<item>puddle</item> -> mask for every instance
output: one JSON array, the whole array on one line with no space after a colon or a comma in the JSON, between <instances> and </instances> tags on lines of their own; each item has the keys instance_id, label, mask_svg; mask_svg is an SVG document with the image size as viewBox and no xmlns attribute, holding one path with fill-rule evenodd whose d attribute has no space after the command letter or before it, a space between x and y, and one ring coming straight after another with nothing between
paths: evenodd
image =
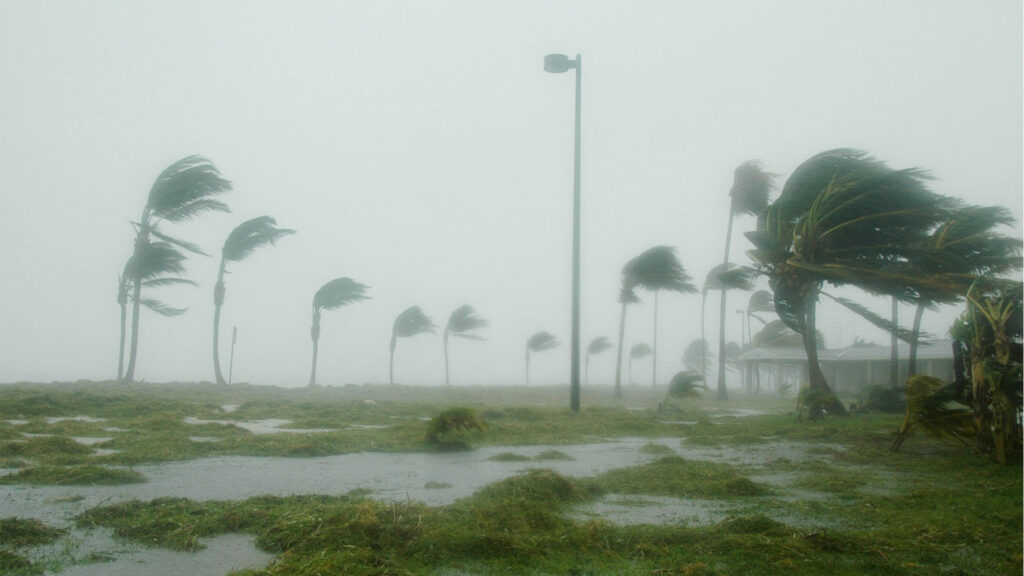
<instances>
[{"instance_id":1,"label":"puddle","mask_svg":"<svg viewBox=\"0 0 1024 576\"><path fill-rule=\"evenodd\" d=\"M13 419L9 419L4 421L8 423L8 424L15 425L25 425L29 423L29 421L27 420Z\"/></svg>"},{"instance_id":2,"label":"puddle","mask_svg":"<svg viewBox=\"0 0 1024 576\"><path fill-rule=\"evenodd\" d=\"M223 438L217 437L189 437L189 441L200 443L206 442L210 443L219 442L223 441Z\"/></svg>"},{"instance_id":3,"label":"puddle","mask_svg":"<svg viewBox=\"0 0 1024 576\"><path fill-rule=\"evenodd\" d=\"M111 432L131 432L131 430L117 427L108 427L103 429L104 431Z\"/></svg>"},{"instance_id":4,"label":"puddle","mask_svg":"<svg viewBox=\"0 0 1024 576\"><path fill-rule=\"evenodd\" d=\"M236 411L241 405L235 404L226 404L221 406L220 405L220 410L226 413L231 413Z\"/></svg>"},{"instance_id":5,"label":"puddle","mask_svg":"<svg viewBox=\"0 0 1024 576\"><path fill-rule=\"evenodd\" d=\"M740 408L730 409L724 408L716 410L714 413L708 415L711 418L736 417L746 417L772 414L776 414L779 412L753 409L746 409Z\"/></svg>"},{"instance_id":6,"label":"puddle","mask_svg":"<svg viewBox=\"0 0 1024 576\"><path fill-rule=\"evenodd\" d=\"M109 437L71 437L71 439L80 444L89 446L113 440L113 438Z\"/></svg>"},{"instance_id":7,"label":"puddle","mask_svg":"<svg viewBox=\"0 0 1024 576\"><path fill-rule=\"evenodd\" d=\"M335 431L331 429L295 429L281 428L281 426L291 423L291 420L281 419L268 419L248 422L227 420L201 419L194 417L184 417L184 423L191 425L217 424L227 426L233 426L247 430L254 434L261 435L281 433L318 433Z\"/></svg>"},{"instance_id":8,"label":"puddle","mask_svg":"<svg viewBox=\"0 0 1024 576\"><path fill-rule=\"evenodd\" d=\"M72 417L46 417L46 423L52 425L64 421L73 421L91 423L96 423L106 421L106 418L94 418L86 416L76 416Z\"/></svg>"},{"instance_id":9,"label":"puddle","mask_svg":"<svg viewBox=\"0 0 1024 576\"><path fill-rule=\"evenodd\" d=\"M579 520L599 519L618 525L657 524L663 525L682 524L693 526L704 526L717 523L733 513L735 506L721 501L704 499L689 499L646 495L642 496L611 494L596 502L591 502L574 508L567 516Z\"/></svg>"}]
</instances>

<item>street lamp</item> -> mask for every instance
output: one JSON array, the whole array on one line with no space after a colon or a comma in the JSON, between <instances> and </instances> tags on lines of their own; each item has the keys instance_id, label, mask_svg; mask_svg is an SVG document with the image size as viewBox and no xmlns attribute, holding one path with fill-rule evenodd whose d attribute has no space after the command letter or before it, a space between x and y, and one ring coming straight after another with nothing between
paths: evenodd
<instances>
[{"instance_id":1,"label":"street lamp","mask_svg":"<svg viewBox=\"0 0 1024 576\"><path fill-rule=\"evenodd\" d=\"M548 54L544 60L544 70L550 73L563 73L574 68L576 72L574 174L573 215L573 258L572 281L571 357L570 386L570 407L573 412L578 412L580 408L580 368L579 364L580 352L580 150L581 136L580 125L581 75L582 71L580 54L573 60L562 54Z\"/></svg>"}]
</instances>

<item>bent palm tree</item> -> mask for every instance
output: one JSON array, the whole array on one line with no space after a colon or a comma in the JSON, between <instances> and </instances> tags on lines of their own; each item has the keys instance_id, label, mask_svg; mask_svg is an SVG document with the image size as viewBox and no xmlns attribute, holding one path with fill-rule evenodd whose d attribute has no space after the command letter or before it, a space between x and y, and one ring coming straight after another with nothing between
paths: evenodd
<instances>
[{"instance_id":1,"label":"bent palm tree","mask_svg":"<svg viewBox=\"0 0 1024 576\"><path fill-rule=\"evenodd\" d=\"M164 222L175 223L182 222L209 211L229 211L228 206L213 197L231 190L231 183L222 177L217 169L210 161L198 156L189 156L169 166L158 176L151 188L139 222L133 223L136 229L133 256L141 259L151 241L151 236L194 253L204 253L197 245L166 235L159 226ZM142 296L143 280L138 269L131 276L132 303L133 302L131 340L128 366L122 381L131 382L134 378L138 348L139 326L139 313L143 300Z\"/></svg>"},{"instance_id":2,"label":"bent palm tree","mask_svg":"<svg viewBox=\"0 0 1024 576\"><path fill-rule=\"evenodd\" d=\"M334 310L351 303L361 301L369 298L366 294L367 286L346 277L334 279L321 287L315 294L312 305L313 313L311 331L311 337L313 346L312 365L309 386L316 386L318 349L318 345L320 334L321 315L324 310Z\"/></svg>"},{"instance_id":3,"label":"bent palm tree","mask_svg":"<svg viewBox=\"0 0 1024 576\"><path fill-rule=\"evenodd\" d=\"M470 333L486 326L488 322L484 319L477 316L475 309L467 304L456 309L450 316L443 335L443 339L445 366L445 385L450 387L448 341L450 336L471 340L485 340L481 337Z\"/></svg>"},{"instance_id":4,"label":"bent palm tree","mask_svg":"<svg viewBox=\"0 0 1024 576\"><path fill-rule=\"evenodd\" d=\"M775 175L763 170L761 163L757 161L748 161L739 165L734 171L734 180L730 193L730 206L724 255L722 265L728 267L734 216L741 214L757 215L766 208L774 181ZM719 354L718 363L717 396L719 400L727 400L727 390L725 380L725 324L728 286L723 285L720 294Z\"/></svg>"},{"instance_id":5,"label":"bent palm tree","mask_svg":"<svg viewBox=\"0 0 1024 576\"><path fill-rule=\"evenodd\" d=\"M685 366L692 371L696 371L699 375L706 366L707 359L710 358L711 352L708 350L707 343L703 338L693 339L684 351L682 359ZM705 376L701 375L702 381Z\"/></svg>"},{"instance_id":6,"label":"bent palm tree","mask_svg":"<svg viewBox=\"0 0 1024 576\"><path fill-rule=\"evenodd\" d=\"M725 262L716 266L707 274L702 290L701 321L701 340L705 339L705 303L708 290L719 290L722 294L721 298L724 302L724 291L730 289L748 291L753 288L756 271L747 267L735 265L729 262ZM725 332L720 330L719 335L719 364L718 368L719 374L723 374L725 369L723 361L725 342ZM723 400L727 398L724 378L718 377L718 398ZM702 366L702 377L706 378L706 366Z\"/></svg>"},{"instance_id":7,"label":"bent palm tree","mask_svg":"<svg viewBox=\"0 0 1024 576\"><path fill-rule=\"evenodd\" d=\"M630 351L630 355L628 363L628 372L630 384L635 385L632 376L632 363L634 359L642 359L652 355L653 353L653 349L645 343L640 343L633 346Z\"/></svg>"},{"instance_id":8,"label":"bent palm tree","mask_svg":"<svg viewBox=\"0 0 1024 576\"><path fill-rule=\"evenodd\" d=\"M543 352L554 348L558 346L559 342L556 337L546 331L542 331L535 334L529 338L526 344L525 364L526 368L526 385L529 386L529 376L530 358L531 352Z\"/></svg>"},{"instance_id":9,"label":"bent palm tree","mask_svg":"<svg viewBox=\"0 0 1024 576\"><path fill-rule=\"evenodd\" d=\"M225 288L224 277L227 272L226 266L230 262L238 262L243 260L254 253L256 249L268 245L274 245L278 239L288 235L294 234L294 230L277 228L275 219L269 216L262 216L244 222L236 227L228 236L222 248L222 256L214 292L213 357L215 372L215 377L218 384L226 384L220 368L219 347L219 337L220 317L225 295Z\"/></svg>"},{"instance_id":10,"label":"bent palm tree","mask_svg":"<svg viewBox=\"0 0 1024 576\"><path fill-rule=\"evenodd\" d=\"M603 336L600 336L593 339L588 345L585 357L585 384L589 385L589 359L591 355L599 354L612 347L607 337Z\"/></svg>"},{"instance_id":11,"label":"bent palm tree","mask_svg":"<svg viewBox=\"0 0 1024 576\"><path fill-rule=\"evenodd\" d=\"M184 273L184 265L185 255L172 245L165 242L152 242L138 255L134 255L130 258L118 280L118 292L117 301L120 307L120 331L118 373L118 380L123 379L128 303L132 297L135 278L140 278L143 286L153 288L180 285L197 285L193 281L177 276L170 276ZM184 313L185 309L168 306L156 299L144 298L140 304L161 315L169 317L177 316Z\"/></svg>"},{"instance_id":12,"label":"bent palm tree","mask_svg":"<svg viewBox=\"0 0 1024 576\"><path fill-rule=\"evenodd\" d=\"M919 169L894 170L860 151L841 149L820 153L801 164L788 179L779 197L759 218L757 230L747 235L756 248L748 253L770 280L777 315L791 328L801 334L808 361L809 389L821 402L811 416L818 417L822 409L837 414L846 414L845 408L832 394L818 361L816 335L816 305L824 283L854 286L875 294L906 297L915 286L938 290L952 285L948 279L937 277L920 278L908 266L922 240L936 223L943 219L952 203L949 199L930 192L924 183L928 175ZM864 311L835 299L856 312Z\"/></svg>"},{"instance_id":13,"label":"bent palm tree","mask_svg":"<svg viewBox=\"0 0 1024 576\"><path fill-rule=\"evenodd\" d=\"M393 386L393 361L398 339L411 337L423 333L433 333L436 328L431 319L419 306L411 306L398 315L394 321L392 335L390 341L389 370L389 384Z\"/></svg>"},{"instance_id":14,"label":"bent palm tree","mask_svg":"<svg viewBox=\"0 0 1024 576\"><path fill-rule=\"evenodd\" d=\"M620 324L620 335L615 392L615 397L621 397L621 359L623 346L622 335L624 331L624 322L627 303L638 301L635 294L636 287L655 292L653 359L655 367L652 371L652 387L656 381L657 341L657 295L659 290L669 290L681 293L693 293L697 291L685 269L676 256L675 248L668 246L654 246L627 262L621 271L621 282L620 301L622 305Z\"/></svg>"}]
</instances>

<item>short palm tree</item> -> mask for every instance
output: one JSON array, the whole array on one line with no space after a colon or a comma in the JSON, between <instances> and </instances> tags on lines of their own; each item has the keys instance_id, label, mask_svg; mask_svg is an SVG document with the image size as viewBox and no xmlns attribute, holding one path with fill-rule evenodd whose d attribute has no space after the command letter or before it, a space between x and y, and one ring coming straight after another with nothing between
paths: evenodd
<instances>
[{"instance_id":1,"label":"short palm tree","mask_svg":"<svg viewBox=\"0 0 1024 576\"><path fill-rule=\"evenodd\" d=\"M706 341L699 338L691 341L684 350L682 359L685 366L692 371L696 371L699 375L706 366L707 361L710 357L711 353L708 349ZM702 381L705 378L701 375Z\"/></svg>"},{"instance_id":2,"label":"short palm tree","mask_svg":"<svg viewBox=\"0 0 1024 576\"><path fill-rule=\"evenodd\" d=\"M628 370L629 382L635 385L632 376L632 363L634 359L642 359L652 355L654 350L647 343L640 343L633 346L630 350L628 365Z\"/></svg>"},{"instance_id":3,"label":"short palm tree","mask_svg":"<svg viewBox=\"0 0 1024 576\"><path fill-rule=\"evenodd\" d=\"M734 171L734 180L730 193L730 206L723 263L727 267L730 260L730 250L734 216L743 214L756 215L762 212L768 204L770 193L774 185L775 175L764 170L761 163L757 161L748 161L739 165ZM722 284L720 296L719 355L718 361L719 365L717 385L717 396L719 400L727 400L727 390L725 380L725 323L727 303L726 293L728 286Z\"/></svg>"},{"instance_id":4,"label":"short palm tree","mask_svg":"<svg viewBox=\"0 0 1024 576\"><path fill-rule=\"evenodd\" d=\"M669 290L681 293L694 293L698 291L691 282L691 278L677 258L675 248L668 246L654 246L627 262L621 272L620 302L622 305L615 391L615 397L621 397L621 360L623 349L623 339L626 305L638 301L634 290L639 287L655 293L654 321L653 360L655 367L652 371L652 387L656 381L657 341L657 298L659 290Z\"/></svg>"},{"instance_id":5,"label":"short palm tree","mask_svg":"<svg viewBox=\"0 0 1024 576\"><path fill-rule=\"evenodd\" d=\"M231 190L231 183L222 177L217 169L210 161L198 156L189 156L172 164L158 176L151 188L139 222L133 224L136 230L133 257L141 260L153 237L191 252L202 254L200 247L186 241L167 235L160 227L163 222L176 223L185 221L209 211L229 211L228 206L214 197ZM134 378L138 348L140 307L143 301L142 290L144 284L140 269L135 269L131 275L132 326L128 366L122 380L130 383Z\"/></svg>"},{"instance_id":6,"label":"short palm tree","mask_svg":"<svg viewBox=\"0 0 1024 576\"><path fill-rule=\"evenodd\" d=\"M362 301L369 298L365 293L369 287L346 277L332 280L321 287L315 294L312 305L313 317L312 315L311 337L313 346L312 365L309 386L316 386L318 348L321 326L321 315L324 310L334 310L351 303Z\"/></svg>"},{"instance_id":7,"label":"short palm tree","mask_svg":"<svg viewBox=\"0 0 1024 576\"><path fill-rule=\"evenodd\" d=\"M396 347L399 338L408 338L424 333L433 333L437 327L419 306L411 306L399 314L394 321L392 335L390 341L389 370L389 384L393 385L393 364Z\"/></svg>"},{"instance_id":8,"label":"short palm tree","mask_svg":"<svg viewBox=\"0 0 1024 576\"><path fill-rule=\"evenodd\" d=\"M144 287L153 288L181 285L197 285L193 281L175 275L184 273L184 261L186 256L173 245L160 241L149 243L141 253L130 258L118 280L118 291L117 300L120 307L120 334L118 372L118 380L123 379L128 303L132 297L135 278L140 278ZM172 307L152 298L143 298L140 304L161 315L171 317L184 313L185 309Z\"/></svg>"},{"instance_id":9,"label":"short palm tree","mask_svg":"<svg viewBox=\"0 0 1024 576\"><path fill-rule=\"evenodd\" d=\"M526 384L528 387L530 381L529 377L530 359L531 353L543 352L554 348L558 346L559 342L556 337L545 331L533 334L528 340L526 344L525 362L526 372Z\"/></svg>"},{"instance_id":10,"label":"short palm tree","mask_svg":"<svg viewBox=\"0 0 1024 576\"><path fill-rule=\"evenodd\" d=\"M484 340L484 338L471 333L477 330L487 326L488 322L477 315L475 309L467 304L455 309L450 316L443 335L443 341L445 365L445 385L450 387L448 341L450 336L470 340Z\"/></svg>"},{"instance_id":11,"label":"short palm tree","mask_svg":"<svg viewBox=\"0 0 1024 576\"><path fill-rule=\"evenodd\" d=\"M224 242L217 280L214 291L213 359L217 384L226 384L221 371L219 353L219 334L221 310L224 302L225 294L224 276L227 272L227 263L232 262L240 262L255 252L258 248L275 244L278 239L293 234L295 230L277 228L275 219L269 216L261 216L244 222L233 229Z\"/></svg>"},{"instance_id":12,"label":"short palm tree","mask_svg":"<svg viewBox=\"0 0 1024 576\"><path fill-rule=\"evenodd\" d=\"M725 290L730 289L747 291L753 288L756 271L748 267L738 266L729 262L725 262L716 266L707 274L702 290L701 319L701 339L705 340L705 305L707 293L711 290L721 291L723 301ZM725 332L720 330L719 335L719 364L718 368L719 374L724 374L725 366L723 361L725 342ZM718 382L718 399L727 399L724 377L719 377ZM706 378L707 373L706 366L702 366L702 377Z\"/></svg>"},{"instance_id":13,"label":"short palm tree","mask_svg":"<svg viewBox=\"0 0 1024 576\"><path fill-rule=\"evenodd\" d=\"M589 360L591 355L599 354L612 347L611 346L610 342L606 336L599 336L590 341L585 356L585 384L589 385Z\"/></svg>"}]
</instances>

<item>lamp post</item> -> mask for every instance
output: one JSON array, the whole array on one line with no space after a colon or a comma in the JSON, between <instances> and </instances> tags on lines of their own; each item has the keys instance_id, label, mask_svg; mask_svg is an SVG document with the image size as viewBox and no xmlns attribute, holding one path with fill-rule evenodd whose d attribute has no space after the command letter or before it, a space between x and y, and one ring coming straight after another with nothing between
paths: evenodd
<instances>
[{"instance_id":1,"label":"lamp post","mask_svg":"<svg viewBox=\"0 0 1024 576\"><path fill-rule=\"evenodd\" d=\"M578 53L573 61L563 54L548 54L544 60L544 71L551 73L564 73L571 69L576 69L575 116L574 178L573 211L573 254L572 287L571 346L570 393L570 409L574 412L578 412L580 408L580 262L580 153L581 134L580 127L581 74L582 72L581 57Z\"/></svg>"}]
</instances>

